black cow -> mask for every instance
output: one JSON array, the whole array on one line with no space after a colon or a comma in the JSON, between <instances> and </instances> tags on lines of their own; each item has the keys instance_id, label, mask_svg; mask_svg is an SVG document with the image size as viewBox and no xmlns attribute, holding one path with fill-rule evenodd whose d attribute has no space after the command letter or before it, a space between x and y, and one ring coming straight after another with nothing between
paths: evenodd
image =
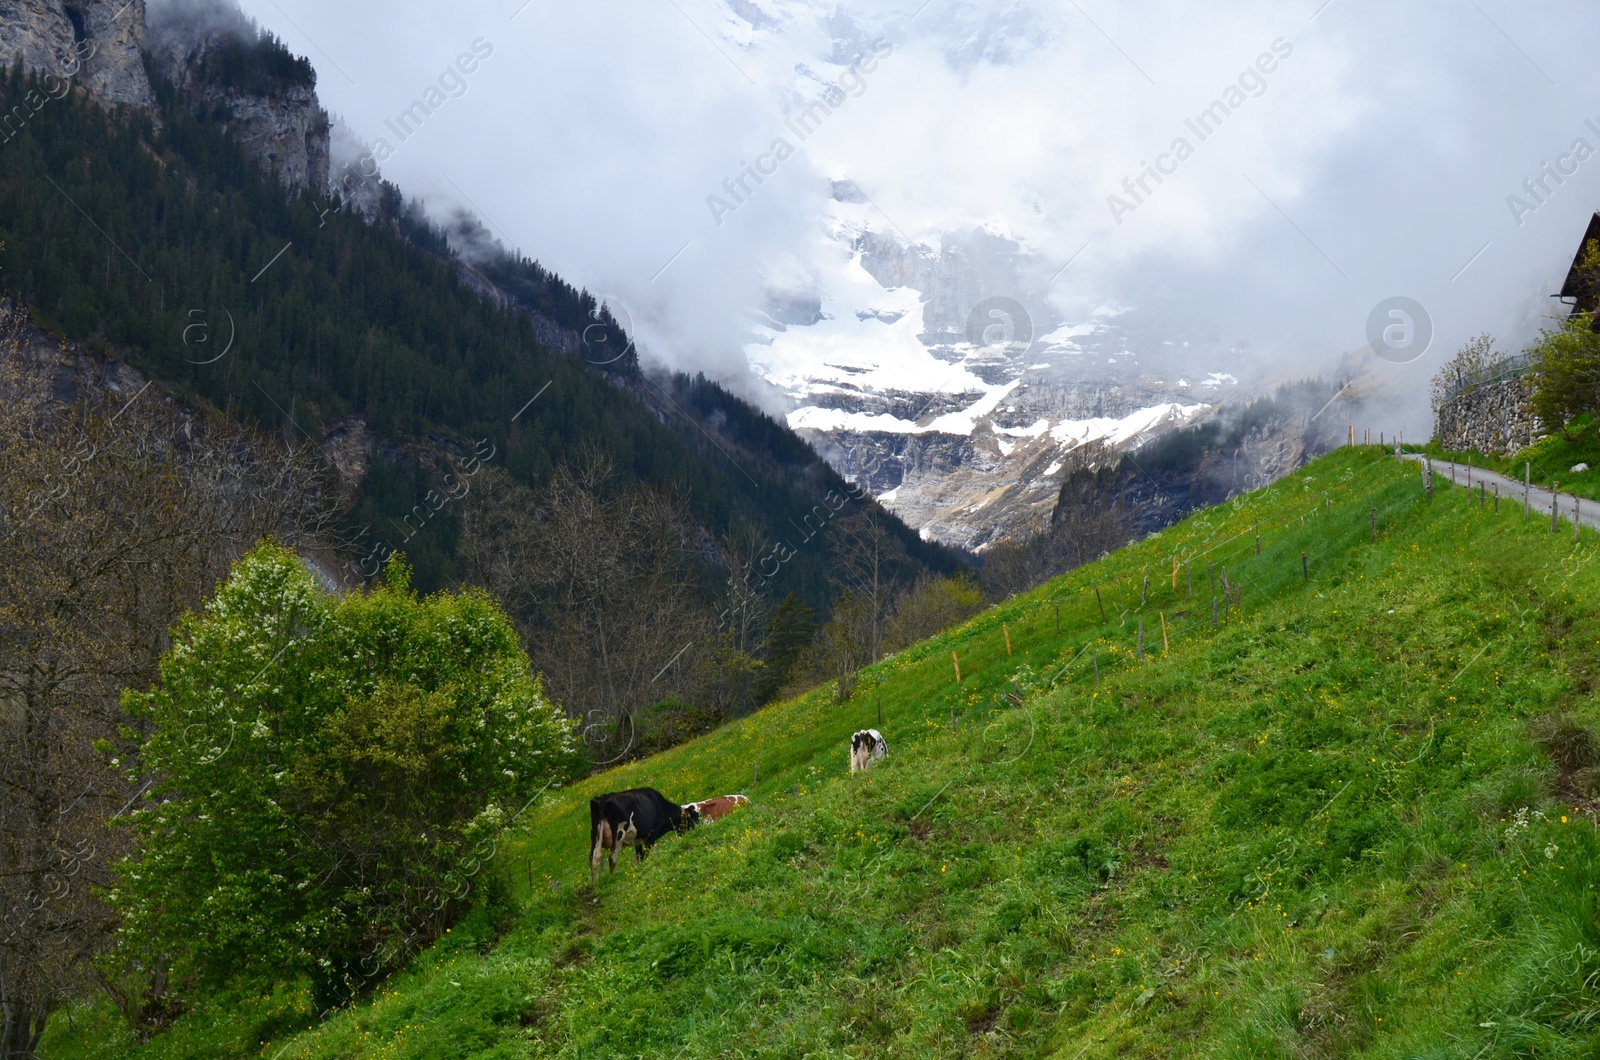
<instances>
[{"instance_id":1,"label":"black cow","mask_svg":"<svg viewBox=\"0 0 1600 1060\"><path fill-rule=\"evenodd\" d=\"M655 789L646 787L599 795L591 799L591 879L596 884L602 858L609 858L609 871L614 872L616 851L624 846L634 846L637 861L643 862L647 849L667 833L686 831L699 823L699 813L693 806L683 807L669 800Z\"/></svg>"}]
</instances>

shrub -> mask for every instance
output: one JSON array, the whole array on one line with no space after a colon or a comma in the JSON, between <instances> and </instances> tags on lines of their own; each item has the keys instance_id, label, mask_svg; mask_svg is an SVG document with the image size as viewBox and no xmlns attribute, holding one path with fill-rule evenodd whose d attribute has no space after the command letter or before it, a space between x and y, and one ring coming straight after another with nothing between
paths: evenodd
<instances>
[{"instance_id":1,"label":"shrub","mask_svg":"<svg viewBox=\"0 0 1600 1060\"><path fill-rule=\"evenodd\" d=\"M1531 405L1533 414L1549 429L1562 429L1582 414L1600 409L1600 332L1594 331L1592 319L1584 313L1564 320L1558 327L1544 331L1538 343L1531 350L1537 367Z\"/></svg>"},{"instance_id":2,"label":"shrub","mask_svg":"<svg viewBox=\"0 0 1600 1060\"><path fill-rule=\"evenodd\" d=\"M134 770L152 784L143 806L131 815L143 852L123 862L111 899L123 917L117 960L130 970L171 960L175 979L213 984L237 977L310 976L321 1007L346 1001L392 963L438 935L463 912L476 870L492 855L492 836L531 796L568 775L575 757L570 723L546 700L509 620L481 590L417 598L402 560L392 560L382 586L337 598L327 594L293 554L268 543L244 557L202 615L187 617L176 630L155 691L125 694L126 709L148 723Z\"/></svg>"}]
</instances>

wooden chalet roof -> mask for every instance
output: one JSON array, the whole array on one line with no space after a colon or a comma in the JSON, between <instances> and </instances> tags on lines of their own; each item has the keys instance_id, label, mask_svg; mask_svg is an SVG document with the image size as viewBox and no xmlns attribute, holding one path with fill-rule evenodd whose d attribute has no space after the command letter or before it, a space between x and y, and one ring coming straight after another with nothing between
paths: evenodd
<instances>
[{"instance_id":1,"label":"wooden chalet roof","mask_svg":"<svg viewBox=\"0 0 1600 1060\"><path fill-rule=\"evenodd\" d=\"M1600 211L1591 217L1585 234L1577 249L1571 266L1559 294L1563 299L1575 299L1574 312L1594 313L1600 306L1600 287L1592 278L1587 282L1578 274L1586 249L1591 240L1600 240Z\"/></svg>"}]
</instances>

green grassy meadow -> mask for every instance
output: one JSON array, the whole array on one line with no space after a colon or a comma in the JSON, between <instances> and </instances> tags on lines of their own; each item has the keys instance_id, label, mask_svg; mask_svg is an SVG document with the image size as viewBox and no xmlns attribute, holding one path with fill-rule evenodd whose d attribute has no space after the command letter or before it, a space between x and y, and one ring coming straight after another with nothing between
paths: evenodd
<instances>
[{"instance_id":1,"label":"green grassy meadow","mask_svg":"<svg viewBox=\"0 0 1600 1060\"><path fill-rule=\"evenodd\" d=\"M1600 1057L1600 849L1593 814L1600 634L1600 535L1556 533L1506 501L1497 514L1443 481L1425 498L1416 466L1360 446L1339 450L1272 486L1199 515L864 670L847 705L826 689L774 706L677 749L590 778L533 804L506 834L480 894L501 893L361 1002L318 1023L302 984L199 999L169 1032L137 1045L108 1004L83 1005L53 1021L47 1058L706 1057L1180 1056ZM742 791L755 803L588 884L588 797L644 783L680 801ZM891 756L867 775L847 774L848 733L871 724L885 732ZM1240 600L1211 617L1223 570Z\"/></svg>"}]
</instances>

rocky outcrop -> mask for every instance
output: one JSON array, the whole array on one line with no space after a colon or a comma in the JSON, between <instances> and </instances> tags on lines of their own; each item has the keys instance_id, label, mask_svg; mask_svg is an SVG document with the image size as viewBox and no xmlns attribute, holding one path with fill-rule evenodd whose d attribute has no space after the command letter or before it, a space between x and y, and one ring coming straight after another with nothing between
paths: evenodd
<instances>
[{"instance_id":1,"label":"rocky outcrop","mask_svg":"<svg viewBox=\"0 0 1600 1060\"><path fill-rule=\"evenodd\" d=\"M102 101L149 109L155 102L140 54L145 42L145 0L0 0L0 58L8 67L20 61L28 72L74 80Z\"/></svg>"},{"instance_id":2,"label":"rocky outcrop","mask_svg":"<svg viewBox=\"0 0 1600 1060\"><path fill-rule=\"evenodd\" d=\"M230 110L230 128L240 145L291 190L312 189L320 191L328 185L328 141L329 119L311 86L293 86L272 97L234 94L220 89L200 90L200 99L225 106Z\"/></svg>"},{"instance_id":3,"label":"rocky outcrop","mask_svg":"<svg viewBox=\"0 0 1600 1060\"><path fill-rule=\"evenodd\" d=\"M370 465L373 443L371 435L364 420L358 417L350 417L335 424L325 431L321 449L338 476L342 502L347 503L355 497Z\"/></svg>"},{"instance_id":4,"label":"rocky outcrop","mask_svg":"<svg viewBox=\"0 0 1600 1060\"><path fill-rule=\"evenodd\" d=\"M321 194L329 185L330 121L315 92L315 76L309 64L288 52L276 38L260 30L227 0L188 0L160 5L151 15L148 46L156 69L170 80L191 108L225 114L229 129L240 145L291 190L311 189Z\"/></svg>"},{"instance_id":5,"label":"rocky outcrop","mask_svg":"<svg viewBox=\"0 0 1600 1060\"><path fill-rule=\"evenodd\" d=\"M85 88L98 98L111 103L146 108L153 106L154 98L142 60L142 52L145 42L145 1L121 2L117 0L81 0L65 6L70 18L76 8L80 13L85 39L94 45L94 53L85 60L81 80Z\"/></svg>"},{"instance_id":6,"label":"rocky outcrop","mask_svg":"<svg viewBox=\"0 0 1600 1060\"><path fill-rule=\"evenodd\" d=\"M1438 410L1433 440L1450 452L1476 451L1493 455L1508 455L1528 446L1542 436L1543 432L1531 411L1529 378L1525 376L1488 383L1469 389L1450 399Z\"/></svg>"}]
</instances>

